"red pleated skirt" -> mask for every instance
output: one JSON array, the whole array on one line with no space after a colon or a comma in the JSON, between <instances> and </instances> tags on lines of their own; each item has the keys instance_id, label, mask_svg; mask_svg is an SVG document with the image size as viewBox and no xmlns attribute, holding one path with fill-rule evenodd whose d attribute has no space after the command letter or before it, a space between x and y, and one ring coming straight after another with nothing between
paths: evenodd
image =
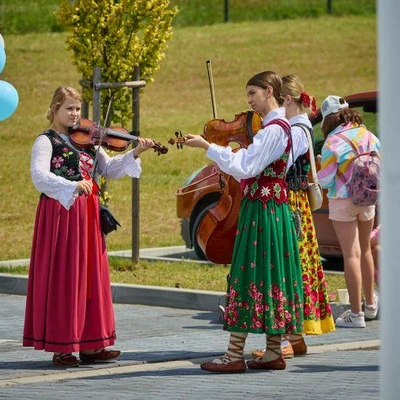
<instances>
[{"instance_id":1,"label":"red pleated skirt","mask_svg":"<svg viewBox=\"0 0 400 400\"><path fill-rule=\"evenodd\" d=\"M39 350L68 353L83 350L101 349L114 344L116 336L107 252L104 237L101 232L99 220L99 198L94 192L87 197L80 195L68 211L55 200L42 195L37 209L30 265L23 339L23 346L29 346Z\"/></svg>"}]
</instances>

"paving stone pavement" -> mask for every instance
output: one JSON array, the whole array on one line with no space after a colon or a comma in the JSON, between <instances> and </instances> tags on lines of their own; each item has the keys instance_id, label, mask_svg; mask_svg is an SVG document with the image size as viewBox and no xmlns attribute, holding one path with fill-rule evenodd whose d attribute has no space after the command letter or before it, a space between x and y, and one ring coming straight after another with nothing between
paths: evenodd
<instances>
[{"instance_id":1,"label":"paving stone pavement","mask_svg":"<svg viewBox=\"0 0 400 400\"><path fill-rule=\"evenodd\" d=\"M349 399L366 400L379 398L379 321L369 321L365 329L338 329L334 332L319 336L309 336L305 339L309 347L309 354L305 357L298 357L287 361L287 369L283 371L248 371L243 374L220 375L204 372L199 367L199 363L225 353L229 334L222 331L218 313L205 311L126 304L114 304L118 337L115 347L123 351L121 359L116 362L86 365L68 369L56 368L51 365L51 354L22 347L21 342L25 302L25 296L0 294L0 399L140 399L231 399L258 398L278 400L283 399ZM261 348L265 343L265 335L249 335L245 348L247 357L252 348Z\"/></svg>"}]
</instances>

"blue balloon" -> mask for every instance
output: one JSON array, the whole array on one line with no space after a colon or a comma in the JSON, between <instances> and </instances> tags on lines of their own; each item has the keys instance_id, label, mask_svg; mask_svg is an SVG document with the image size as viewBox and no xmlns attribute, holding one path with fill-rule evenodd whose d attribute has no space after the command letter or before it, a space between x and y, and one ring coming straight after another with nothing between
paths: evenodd
<instances>
[{"instance_id":1,"label":"blue balloon","mask_svg":"<svg viewBox=\"0 0 400 400\"><path fill-rule=\"evenodd\" d=\"M19 99L18 93L14 87L9 83L5 81L0 80L0 121L4 120L12 115L16 109L18 105Z\"/></svg>"},{"instance_id":2,"label":"blue balloon","mask_svg":"<svg viewBox=\"0 0 400 400\"><path fill-rule=\"evenodd\" d=\"M1 45L0 47L0 73L1 73L5 65L6 61L6 56L4 48Z\"/></svg>"}]
</instances>

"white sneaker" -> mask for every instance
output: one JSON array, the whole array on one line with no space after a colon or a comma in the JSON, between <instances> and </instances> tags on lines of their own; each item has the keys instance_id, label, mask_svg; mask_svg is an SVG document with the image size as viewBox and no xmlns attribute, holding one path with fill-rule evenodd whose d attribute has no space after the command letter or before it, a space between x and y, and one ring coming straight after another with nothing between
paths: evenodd
<instances>
[{"instance_id":1,"label":"white sneaker","mask_svg":"<svg viewBox=\"0 0 400 400\"><path fill-rule=\"evenodd\" d=\"M379 307L379 297L376 291L374 293L375 307L369 306L366 303L365 298L364 301L364 310L365 318L369 320L372 320L376 318L377 316L378 311Z\"/></svg>"},{"instance_id":2,"label":"white sneaker","mask_svg":"<svg viewBox=\"0 0 400 400\"><path fill-rule=\"evenodd\" d=\"M354 314L350 311L352 310L347 310L337 318L335 322L337 327L352 328L365 328L366 325L365 322L364 312L359 312L358 314Z\"/></svg>"}]
</instances>

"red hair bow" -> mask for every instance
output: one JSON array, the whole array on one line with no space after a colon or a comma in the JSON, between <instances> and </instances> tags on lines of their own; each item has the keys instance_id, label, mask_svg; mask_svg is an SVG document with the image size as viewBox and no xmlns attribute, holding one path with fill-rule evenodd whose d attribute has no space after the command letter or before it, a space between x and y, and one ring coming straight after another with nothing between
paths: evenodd
<instances>
[{"instance_id":1,"label":"red hair bow","mask_svg":"<svg viewBox=\"0 0 400 400\"><path fill-rule=\"evenodd\" d=\"M316 103L315 99L306 92L305 91L301 93L300 100L302 105L307 108L311 108L313 115L315 115L316 109Z\"/></svg>"}]
</instances>

